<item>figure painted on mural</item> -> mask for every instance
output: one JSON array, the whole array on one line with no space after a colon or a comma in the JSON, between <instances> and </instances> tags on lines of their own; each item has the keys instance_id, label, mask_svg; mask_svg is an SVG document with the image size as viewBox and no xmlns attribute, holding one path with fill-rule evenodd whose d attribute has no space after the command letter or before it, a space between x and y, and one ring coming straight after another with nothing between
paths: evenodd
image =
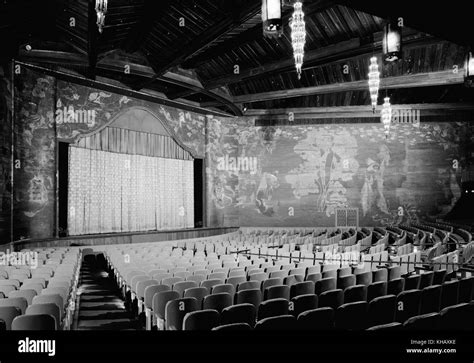
<instances>
[{"instance_id":1,"label":"figure painted on mural","mask_svg":"<svg viewBox=\"0 0 474 363\"><path fill-rule=\"evenodd\" d=\"M227 185L224 184L221 180L217 180L214 184L213 191L213 198L216 208L223 209L232 205L233 201L233 197L235 196L235 192Z\"/></svg>"},{"instance_id":2,"label":"figure painted on mural","mask_svg":"<svg viewBox=\"0 0 474 363\"><path fill-rule=\"evenodd\" d=\"M389 214L386 200L384 194L384 174L390 160L390 151L386 145L381 145L377 156L378 162L370 158L367 161L367 168L365 171L365 180L361 192L361 200L363 215L365 216L370 212L374 214L379 213Z\"/></svg>"},{"instance_id":3,"label":"figure painted on mural","mask_svg":"<svg viewBox=\"0 0 474 363\"><path fill-rule=\"evenodd\" d=\"M277 206L272 202L273 194L274 190L278 188L279 184L278 177L272 174L264 172L262 176L259 185L257 189L255 202L258 212L266 216L271 217L277 212Z\"/></svg>"}]
</instances>

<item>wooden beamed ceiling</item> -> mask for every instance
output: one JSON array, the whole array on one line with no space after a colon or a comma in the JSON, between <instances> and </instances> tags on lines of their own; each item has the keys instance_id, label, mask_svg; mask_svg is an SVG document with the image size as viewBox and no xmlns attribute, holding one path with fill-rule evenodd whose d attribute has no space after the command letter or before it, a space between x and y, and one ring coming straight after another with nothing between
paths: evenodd
<instances>
[{"instance_id":1,"label":"wooden beamed ceiling","mask_svg":"<svg viewBox=\"0 0 474 363\"><path fill-rule=\"evenodd\" d=\"M262 33L260 0L110 0L103 33L99 35L95 22L94 0L46 0L49 23L42 25L41 9L30 0L9 0L0 5L0 14L14 14L21 9L31 21L22 31L21 17L5 16L0 36L10 38L9 53L1 56L0 61L5 62L13 57L22 61L55 67L70 68L90 79L97 77L113 78L129 89L156 92L171 100L177 99L241 116L243 109L309 107L324 105L339 106L369 105L367 80L368 60L373 54L378 56L382 76L381 89L392 90L398 99L420 103L452 102L454 95L465 101L473 96L472 89L462 87L464 59L469 43L464 35L455 36L455 30L433 29L433 22L418 20L407 1L396 12L404 17L403 40L403 59L393 64L381 62L382 31L387 15L383 7L371 0L364 2L337 0L304 0L304 6L307 35L302 80L296 77L288 22L292 13L291 0L283 0L284 34L278 39L266 39ZM33 48L29 51L24 48L27 44Z\"/></svg>"}]
</instances>

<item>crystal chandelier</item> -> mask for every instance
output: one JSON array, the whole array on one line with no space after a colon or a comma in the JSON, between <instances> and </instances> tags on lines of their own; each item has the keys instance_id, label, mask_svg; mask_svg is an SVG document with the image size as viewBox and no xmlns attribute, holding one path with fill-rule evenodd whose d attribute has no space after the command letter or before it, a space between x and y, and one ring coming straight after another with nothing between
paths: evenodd
<instances>
[{"instance_id":1,"label":"crystal chandelier","mask_svg":"<svg viewBox=\"0 0 474 363\"><path fill-rule=\"evenodd\" d=\"M107 0L96 0L96 4L95 8L97 15L97 22L98 30L101 34L102 33L105 21L105 15L107 12Z\"/></svg>"},{"instance_id":2,"label":"crystal chandelier","mask_svg":"<svg viewBox=\"0 0 474 363\"><path fill-rule=\"evenodd\" d=\"M377 105L379 87L380 83L380 72L378 71L378 67L377 58L373 56L370 60L371 63L369 67L369 82L368 80L373 111L375 114L375 109Z\"/></svg>"},{"instance_id":3,"label":"crystal chandelier","mask_svg":"<svg viewBox=\"0 0 474 363\"><path fill-rule=\"evenodd\" d=\"M386 138L388 138L388 134L389 134L392 117L392 110L389 97L385 97L383 107L381 113L381 120L384 127L385 131Z\"/></svg>"},{"instance_id":4,"label":"crystal chandelier","mask_svg":"<svg viewBox=\"0 0 474 363\"><path fill-rule=\"evenodd\" d=\"M305 45L306 33L304 17L304 13L302 9L302 2L298 0L294 2L294 12L290 23L292 44L293 48L296 68L298 75L298 79L301 79L301 75L304 55L304 49Z\"/></svg>"}]
</instances>

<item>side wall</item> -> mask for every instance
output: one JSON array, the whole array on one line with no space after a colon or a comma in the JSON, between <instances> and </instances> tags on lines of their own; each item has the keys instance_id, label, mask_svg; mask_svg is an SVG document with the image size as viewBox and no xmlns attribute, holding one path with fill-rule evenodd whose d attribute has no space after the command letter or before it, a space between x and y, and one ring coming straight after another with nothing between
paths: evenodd
<instances>
[{"instance_id":1,"label":"side wall","mask_svg":"<svg viewBox=\"0 0 474 363\"><path fill-rule=\"evenodd\" d=\"M449 212L461 195L461 170L474 150L466 150L465 146L473 137L474 126L468 123L422 123L418 128L411 124L395 124L387 140L381 124L343 124L300 126L254 127L255 120L243 118L222 123L217 119L209 124L207 149L208 175L213 221L218 224L249 226L335 226L335 208L359 208L360 225L371 226L384 225L418 219L423 216L440 217ZM246 166L257 164L254 169Z\"/></svg>"}]
</instances>

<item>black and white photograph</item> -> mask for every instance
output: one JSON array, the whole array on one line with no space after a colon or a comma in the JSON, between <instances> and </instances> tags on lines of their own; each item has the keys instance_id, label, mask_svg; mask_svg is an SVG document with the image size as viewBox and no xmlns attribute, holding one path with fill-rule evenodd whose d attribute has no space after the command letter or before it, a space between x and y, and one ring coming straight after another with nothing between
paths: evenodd
<instances>
[{"instance_id":1,"label":"black and white photograph","mask_svg":"<svg viewBox=\"0 0 474 363\"><path fill-rule=\"evenodd\" d=\"M466 1L348 0L0 0L0 362L141 361L181 360L298 361L474 361L474 41L472 4Z\"/></svg>"}]
</instances>

